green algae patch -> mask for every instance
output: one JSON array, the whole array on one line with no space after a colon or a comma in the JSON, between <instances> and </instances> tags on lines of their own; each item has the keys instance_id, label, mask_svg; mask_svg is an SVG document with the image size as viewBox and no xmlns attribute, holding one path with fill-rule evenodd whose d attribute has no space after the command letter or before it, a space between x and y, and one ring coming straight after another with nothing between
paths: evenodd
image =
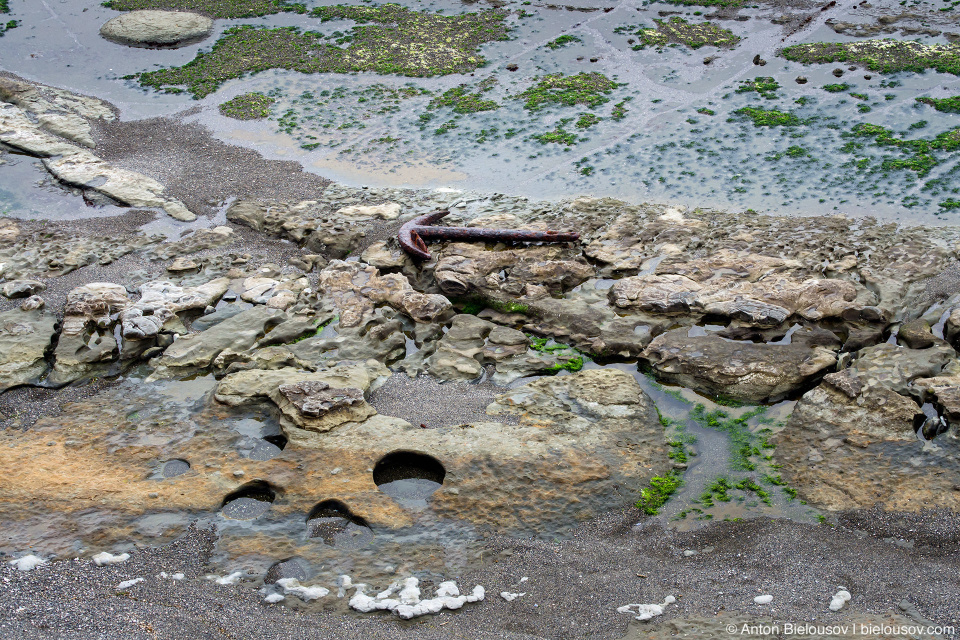
<instances>
[{"instance_id":1,"label":"green algae patch","mask_svg":"<svg viewBox=\"0 0 960 640\"><path fill-rule=\"evenodd\" d=\"M8 0L0 0L0 13L10 13L9 4L8 5Z\"/></svg>"},{"instance_id":2,"label":"green algae patch","mask_svg":"<svg viewBox=\"0 0 960 640\"><path fill-rule=\"evenodd\" d=\"M580 129L586 129L600 122L602 119L591 113L585 113L580 115L580 116L576 123L576 127Z\"/></svg>"},{"instance_id":3,"label":"green algae patch","mask_svg":"<svg viewBox=\"0 0 960 640\"><path fill-rule=\"evenodd\" d=\"M259 17L284 12L306 13L306 7L301 3L293 3L282 0L108 0L102 6L119 11L146 10L144 9L190 11L205 14L215 18L242 18Z\"/></svg>"},{"instance_id":4,"label":"green algae patch","mask_svg":"<svg viewBox=\"0 0 960 640\"><path fill-rule=\"evenodd\" d=\"M756 127L794 126L802 124L802 120L792 113L775 110L768 110L750 107L746 107L733 112L736 114L750 119Z\"/></svg>"},{"instance_id":5,"label":"green algae patch","mask_svg":"<svg viewBox=\"0 0 960 640\"><path fill-rule=\"evenodd\" d=\"M916 101L933 107L938 111L946 113L960 113L960 96L953 96L948 98L938 99L927 97L922 97L916 98Z\"/></svg>"},{"instance_id":6,"label":"green algae patch","mask_svg":"<svg viewBox=\"0 0 960 640\"><path fill-rule=\"evenodd\" d=\"M598 72L586 73L582 72L571 77L560 73L548 75L540 78L537 84L515 97L525 100L524 108L531 111L538 111L552 104L563 106L583 105L593 108L610 101L606 96L620 85Z\"/></svg>"},{"instance_id":7,"label":"green algae patch","mask_svg":"<svg viewBox=\"0 0 960 640\"><path fill-rule=\"evenodd\" d=\"M228 29L208 53L199 53L195 59L183 66L142 73L135 76L143 86L174 93L188 92L195 98L201 98L215 91L226 81L270 69L285 69L309 74L372 71L376 73L421 77L471 72L486 62L476 51L480 44L506 38L505 13L494 11L448 16L412 11L395 3L377 7L353 7L341 5L315 8L310 14L323 20L349 19L359 23L347 33L328 38L316 32L302 32L295 28L269 28L240 26Z\"/></svg>"},{"instance_id":8,"label":"green algae patch","mask_svg":"<svg viewBox=\"0 0 960 640\"><path fill-rule=\"evenodd\" d=\"M902 71L922 72L929 69L960 76L960 44L923 44L918 42L887 39L841 43L830 43L824 42L792 45L781 50L780 55L789 60L807 64L819 64L839 62L861 65L873 71L883 73L892 73Z\"/></svg>"},{"instance_id":9,"label":"green algae patch","mask_svg":"<svg viewBox=\"0 0 960 640\"><path fill-rule=\"evenodd\" d=\"M582 42L582 39L578 37L569 35L562 35L556 39L547 43L547 47L553 50L558 49L575 42Z\"/></svg>"},{"instance_id":10,"label":"green algae patch","mask_svg":"<svg viewBox=\"0 0 960 640\"><path fill-rule=\"evenodd\" d=\"M386 4L376 7L341 5L314 8L310 14L323 22L340 19L352 20L358 23L348 35L349 46L343 51L342 60L333 71L374 71L378 73L425 77L470 72L487 62L478 52L479 46L488 42L507 39L506 12L495 10L449 16L425 12L417 12L396 4Z\"/></svg>"},{"instance_id":11,"label":"green algae patch","mask_svg":"<svg viewBox=\"0 0 960 640\"><path fill-rule=\"evenodd\" d=\"M250 120L261 119L269 117L270 111L269 107L275 102L274 99L261 93L254 92L240 95L219 105L219 110L222 115L239 120Z\"/></svg>"},{"instance_id":12,"label":"green algae patch","mask_svg":"<svg viewBox=\"0 0 960 640\"><path fill-rule=\"evenodd\" d=\"M560 144L566 146L572 146L578 142L578 137L576 133L570 132L565 129L566 125L570 123L573 119L561 119L553 131L548 132L531 136L531 139L542 144Z\"/></svg>"},{"instance_id":13,"label":"green algae patch","mask_svg":"<svg viewBox=\"0 0 960 640\"><path fill-rule=\"evenodd\" d=\"M832 93L840 93L845 92L852 88L852 85L845 83L837 83L833 84L828 84L821 87L826 91Z\"/></svg>"},{"instance_id":14,"label":"green algae patch","mask_svg":"<svg viewBox=\"0 0 960 640\"><path fill-rule=\"evenodd\" d=\"M660 0L665 3L670 4L684 6L722 7L738 7L744 4L743 0Z\"/></svg>"},{"instance_id":15,"label":"green algae patch","mask_svg":"<svg viewBox=\"0 0 960 640\"><path fill-rule=\"evenodd\" d=\"M428 105L429 110L444 107L451 107L455 113L462 114L474 113L499 109L501 105L495 101L482 99L482 94L491 90L496 82L495 79L489 79L479 84L476 92L470 92L469 86L464 84L446 91L432 100Z\"/></svg>"},{"instance_id":16,"label":"green algae patch","mask_svg":"<svg viewBox=\"0 0 960 640\"><path fill-rule=\"evenodd\" d=\"M879 167L883 170L909 170L915 172L920 178L925 176L941 162L932 152L951 152L960 149L960 127L942 133L932 138L906 139L897 136L893 131L882 126L864 123L854 127L846 137L861 138L871 138L878 147L895 148L903 153L908 157L896 158L883 158ZM861 169L869 165L863 159ZM855 144L850 146L851 151L857 148Z\"/></svg>"},{"instance_id":17,"label":"green algae patch","mask_svg":"<svg viewBox=\"0 0 960 640\"><path fill-rule=\"evenodd\" d=\"M651 479L649 487L642 489L639 501L634 505L639 509L648 515L657 515L661 507L668 501L670 497L682 484L682 477L675 471L671 471L663 476L656 476Z\"/></svg>"},{"instance_id":18,"label":"green algae patch","mask_svg":"<svg viewBox=\"0 0 960 640\"><path fill-rule=\"evenodd\" d=\"M751 80L741 81L735 92L739 94L755 92L765 99L777 99L776 91L782 87L773 77L758 77Z\"/></svg>"},{"instance_id":19,"label":"green algae patch","mask_svg":"<svg viewBox=\"0 0 960 640\"><path fill-rule=\"evenodd\" d=\"M730 31L717 26L709 22L697 23L690 23L682 18L674 16L667 21L655 20L656 28L650 28L639 27L634 31L630 31L633 27L618 28L617 33L633 35L639 37L639 43L632 48L637 51L649 47L663 48L669 44L681 44L696 50L704 46L711 46L720 48L735 46L741 39Z\"/></svg>"}]
</instances>

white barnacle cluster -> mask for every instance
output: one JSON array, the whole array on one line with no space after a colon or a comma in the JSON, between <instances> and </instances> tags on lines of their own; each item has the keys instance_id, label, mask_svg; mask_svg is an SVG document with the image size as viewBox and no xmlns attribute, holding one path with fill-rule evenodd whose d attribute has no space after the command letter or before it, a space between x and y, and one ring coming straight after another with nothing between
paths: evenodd
<instances>
[{"instance_id":1,"label":"white barnacle cluster","mask_svg":"<svg viewBox=\"0 0 960 640\"><path fill-rule=\"evenodd\" d=\"M356 593L349 601L350 608L364 613L379 610L387 610L395 612L402 619L409 619L427 614L438 613L445 608L453 610L461 608L464 604L481 601L485 599L485 589L481 586L476 586L470 595L461 595L457 585L453 580L440 583L434 598L421 600L421 592L418 579L413 576L393 584L387 589L371 597L365 593L367 584L355 584Z\"/></svg>"},{"instance_id":2,"label":"white barnacle cluster","mask_svg":"<svg viewBox=\"0 0 960 640\"><path fill-rule=\"evenodd\" d=\"M672 595L667 595L662 603L658 604L630 604L618 607L617 611L620 613L636 614L635 619L639 621L647 621L664 613L664 607L677 601ZM636 611L632 610L636 607Z\"/></svg>"},{"instance_id":3,"label":"white barnacle cluster","mask_svg":"<svg viewBox=\"0 0 960 640\"><path fill-rule=\"evenodd\" d=\"M832 611L838 611L844 607L845 605L852 597L850 593L841 586L837 592L834 596L833 596L829 605L829 609Z\"/></svg>"}]
</instances>

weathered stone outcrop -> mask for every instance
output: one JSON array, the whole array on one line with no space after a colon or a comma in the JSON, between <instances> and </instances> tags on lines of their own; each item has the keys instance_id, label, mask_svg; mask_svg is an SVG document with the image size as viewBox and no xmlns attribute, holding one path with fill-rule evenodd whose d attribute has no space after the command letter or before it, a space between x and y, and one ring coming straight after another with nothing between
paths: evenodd
<instances>
[{"instance_id":1,"label":"weathered stone outcrop","mask_svg":"<svg viewBox=\"0 0 960 640\"><path fill-rule=\"evenodd\" d=\"M28 383L40 377L47 369L45 355L56 333L57 318L54 313L40 309L26 311L15 309L0 314L0 392L12 387Z\"/></svg>"},{"instance_id":2,"label":"weathered stone outcrop","mask_svg":"<svg viewBox=\"0 0 960 640\"><path fill-rule=\"evenodd\" d=\"M785 429L772 440L777 446L775 457L787 482L799 491L802 497L817 507L832 510L867 508L877 505L892 511L917 511L930 508L960 509L960 449L957 445L955 432L943 435L926 446L915 435L915 421L920 411L917 403L882 384L841 390L834 385L825 383L804 395L797 405Z\"/></svg>"},{"instance_id":3,"label":"weathered stone outcrop","mask_svg":"<svg viewBox=\"0 0 960 640\"><path fill-rule=\"evenodd\" d=\"M156 362L157 370L151 375L151 379L163 378L180 370L202 367L209 367L220 353L228 349L235 351L245 351L254 346L270 327L275 326L286 320L287 316L281 311L263 306L255 306L223 321L201 333L182 336L166 349L162 356Z\"/></svg>"},{"instance_id":4,"label":"weathered stone outcrop","mask_svg":"<svg viewBox=\"0 0 960 640\"><path fill-rule=\"evenodd\" d=\"M104 111L101 103L77 96L65 97L66 92L60 91L53 94L60 104L53 103L42 96L40 89L18 82L4 79L0 84L0 96L7 104L0 105L0 142L40 158L47 170L59 180L69 185L94 191L126 206L160 208L176 219L192 222L196 217L180 201L163 195L164 185L144 175L114 166L74 143L89 147L94 147L88 123L84 128L83 118L114 116L110 110ZM42 114L35 125L24 111L36 113L42 109L73 109L72 113Z\"/></svg>"},{"instance_id":5,"label":"weathered stone outcrop","mask_svg":"<svg viewBox=\"0 0 960 640\"><path fill-rule=\"evenodd\" d=\"M575 250L559 245L532 246L490 251L481 243L450 243L440 250L434 276L441 290L446 294L459 297L472 295L499 301L516 299L525 301L538 299L565 292L594 275L594 270Z\"/></svg>"},{"instance_id":6,"label":"weathered stone outcrop","mask_svg":"<svg viewBox=\"0 0 960 640\"><path fill-rule=\"evenodd\" d=\"M63 384L82 377L96 364L116 359L119 354L119 346L113 330L117 315L131 303L125 288L112 283L91 283L74 289L67 296L61 333L55 352L54 368L49 377L54 384Z\"/></svg>"},{"instance_id":7,"label":"weathered stone outcrop","mask_svg":"<svg viewBox=\"0 0 960 640\"><path fill-rule=\"evenodd\" d=\"M373 316L377 305L386 304L406 314L418 323L428 323L437 320L450 309L451 304L444 296L436 294L424 294L414 290L405 276L398 274L381 275L377 269L362 263L333 260L319 273L318 288L321 294L331 299L340 313L339 326L345 328L356 327Z\"/></svg>"},{"instance_id":8,"label":"weathered stone outcrop","mask_svg":"<svg viewBox=\"0 0 960 640\"><path fill-rule=\"evenodd\" d=\"M759 344L726 340L715 335L690 336L688 329L677 329L661 334L652 341L643 354L660 377L712 396L722 395L750 403L774 402L787 397L813 383L818 375L836 363L836 353L823 347L800 344Z\"/></svg>"},{"instance_id":9,"label":"weathered stone outcrop","mask_svg":"<svg viewBox=\"0 0 960 640\"><path fill-rule=\"evenodd\" d=\"M163 330L165 324L174 318L180 312L193 309L200 310L216 303L229 287L231 281L227 278L218 278L197 287L181 287L166 281L151 281L140 286L140 299L126 307L121 314L122 335L125 340L142 340L153 337Z\"/></svg>"},{"instance_id":10,"label":"weathered stone outcrop","mask_svg":"<svg viewBox=\"0 0 960 640\"><path fill-rule=\"evenodd\" d=\"M210 33L213 26L213 20L199 14L183 11L137 10L129 12L111 19L102 25L100 29L101 36L111 41L130 46L147 47L178 47L204 40Z\"/></svg>"}]
</instances>

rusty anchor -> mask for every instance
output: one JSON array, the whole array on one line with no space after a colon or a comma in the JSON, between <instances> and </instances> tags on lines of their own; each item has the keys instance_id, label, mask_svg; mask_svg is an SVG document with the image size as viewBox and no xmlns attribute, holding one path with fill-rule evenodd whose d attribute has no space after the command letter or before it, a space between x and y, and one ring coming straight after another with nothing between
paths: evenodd
<instances>
[{"instance_id":1,"label":"rusty anchor","mask_svg":"<svg viewBox=\"0 0 960 640\"><path fill-rule=\"evenodd\" d=\"M450 210L438 210L413 219L403 224L399 229L398 238L401 247L412 257L423 261L430 260L431 256L427 249L426 239L473 241L538 242L569 242L579 240L579 232L539 231L439 226L431 225L449 214Z\"/></svg>"}]
</instances>

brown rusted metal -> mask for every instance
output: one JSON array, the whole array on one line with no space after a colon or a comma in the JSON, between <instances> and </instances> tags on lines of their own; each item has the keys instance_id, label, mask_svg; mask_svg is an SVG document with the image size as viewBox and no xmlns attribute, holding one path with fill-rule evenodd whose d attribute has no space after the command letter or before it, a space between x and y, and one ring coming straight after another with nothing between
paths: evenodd
<instances>
[{"instance_id":1,"label":"brown rusted metal","mask_svg":"<svg viewBox=\"0 0 960 640\"><path fill-rule=\"evenodd\" d=\"M413 219L402 225L398 233L398 239L401 246L412 258L425 261L432 258L426 246L426 240L495 241L514 242L572 242L580 238L578 232L539 231L437 226L431 224L450 214L449 210L438 210Z\"/></svg>"}]
</instances>

